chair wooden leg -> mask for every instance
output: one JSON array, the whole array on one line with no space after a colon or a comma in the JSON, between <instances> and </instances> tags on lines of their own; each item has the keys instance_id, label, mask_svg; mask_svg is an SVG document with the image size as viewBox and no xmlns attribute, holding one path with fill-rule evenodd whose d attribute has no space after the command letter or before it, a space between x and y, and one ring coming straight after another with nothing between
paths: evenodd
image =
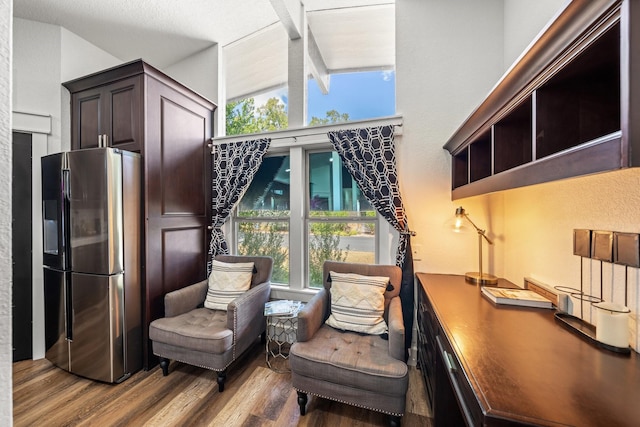
<instances>
[{"instance_id":1,"label":"chair wooden leg","mask_svg":"<svg viewBox=\"0 0 640 427\"><path fill-rule=\"evenodd\" d=\"M391 416L390 414L389 419L389 426L392 427L400 427L401 425L401 417L397 416Z\"/></svg>"},{"instance_id":2,"label":"chair wooden leg","mask_svg":"<svg viewBox=\"0 0 640 427\"><path fill-rule=\"evenodd\" d=\"M306 393L299 391L297 391L298 398L297 399L300 409L300 415L303 416L306 414L306 406L308 398Z\"/></svg>"},{"instance_id":3,"label":"chair wooden leg","mask_svg":"<svg viewBox=\"0 0 640 427\"><path fill-rule=\"evenodd\" d=\"M226 378L226 370L222 370L224 371L218 371L217 374L217 379L219 393L224 391L224 386Z\"/></svg>"},{"instance_id":4,"label":"chair wooden leg","mask_svg":"<svg viewBox=\"0 0 640 427\"><path fill-rule=\"evenodd\" d=\"M160 361L159 363L162 370L163 376L167 376L169 372L169 366L170 360L166 358L160 357Z\"/></svg>"}]
</instances>

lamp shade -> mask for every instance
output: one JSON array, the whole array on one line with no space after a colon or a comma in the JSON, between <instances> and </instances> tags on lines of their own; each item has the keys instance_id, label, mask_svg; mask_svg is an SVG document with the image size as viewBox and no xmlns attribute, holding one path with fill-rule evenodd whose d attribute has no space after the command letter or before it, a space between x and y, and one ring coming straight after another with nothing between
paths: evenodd
<instances>
[{"instance_id":1,"label":"lamp shade","mask_svg":"<svg viewBox=\"0 0 640 427\"><path fill-rule=\"evenodd\" d=\"M463 207L458 207L455 212L455 216L446 222L446 227L452 231L457 233L461 233L471 231L475 231L478 236L479 272L469 272L465 273L465 278L467 282L483 285L493 285L497 283L497 277L490 274L483 273L483 262L482 260L483 240L486 240L488 244L494 244L486 235L486 231L478 227L469 217Z\"/></svg>"},{"instance_id":2,"label":"lamp shade","mask_svg":"<svg viewBox=\"0 0 640 427\"><path fill-rule=\"evenodd\" d=\"M473 231L475 232L477 230L466 220L465 215L466 213L462 207L458 207L456 211L455 215L449 218L445 223L445 227L451 231L457 233L467 233Z\"/></svg>"}]
</instances>

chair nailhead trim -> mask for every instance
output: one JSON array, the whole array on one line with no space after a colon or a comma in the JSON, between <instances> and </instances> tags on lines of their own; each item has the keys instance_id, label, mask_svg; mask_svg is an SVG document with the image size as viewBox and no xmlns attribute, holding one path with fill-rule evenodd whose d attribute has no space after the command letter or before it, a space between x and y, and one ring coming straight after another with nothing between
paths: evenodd
<instances>
[{"instance_id":1,"label":"chair nailhead trim","mask_svg":"<svg viewBox=\"0 0 640 427\"><path fill-rule=\"evenodd\" d=\"M331 397L326 396L319 394L310 392L294 387L295 390L308 394L310 394L322 398L354 406L370 410L377 412L384 413L390 415L402 417L404 413L387 412L389 411L382 410L375 408L369 407L362 405L356 404Z\"/></svg>"},{"instance_id":2,"label":"chair nailhead trim","mask_svg":"<svg viewBox=\"0 0 640 427\"><path fill-rule=\"evenodd\" d=\"M236 350L237 330L237 307L233 312L234 319L233 324L233 354L232 359L235 360L236 358Z\"/></svg>"},{"instance_id":3,"label":"chair nailhead trim","mask_svg":"<svg viewBox=\"0 0 640 427\"><path fill-rule=\"evenodd\" d=\"M235 360L233 360L226 365L221 369L203 365L196 364L182 360L178 359L172 359L169 357L160 354L154 353L156 356L165 358L171 360L172 360L189 365L199 367L205 369L211 370L217 372L223 371L227 369ZM235 345L234 348L235 350Z\"/></svg>"}]
</instances>

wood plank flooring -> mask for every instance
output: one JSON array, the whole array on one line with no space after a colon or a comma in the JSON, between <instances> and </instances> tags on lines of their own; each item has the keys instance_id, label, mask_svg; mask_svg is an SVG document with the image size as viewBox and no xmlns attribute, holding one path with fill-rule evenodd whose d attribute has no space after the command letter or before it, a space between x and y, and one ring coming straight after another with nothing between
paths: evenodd
<instances>
[{"instance_id":1,"label":"wood plank flooring","mask_svg":"<svg viewBox=\"0 0 640 427\"><path fill-rule=\"evenodd\" d=\"M266 366L264 349L258 342L248 355L229 369L225 391L219 394L214 372L180 363L172 362L168 376L164 378L158 366L148 371L140 371L119 385L114 385L97 382L78 377L54 366L47 360L17 362L13 364L13 400L14 426L147 426L154 427L177 426L241 426L366 427L387 425L388 419L382 414L331 401L310 396L306 416L300 417L297 396L290 383L290 374L271 371ZM424 393L424 385L419 371L411 366L407 408L401 424L406 427L432 425Z\"/></svg>"}]
</instances>

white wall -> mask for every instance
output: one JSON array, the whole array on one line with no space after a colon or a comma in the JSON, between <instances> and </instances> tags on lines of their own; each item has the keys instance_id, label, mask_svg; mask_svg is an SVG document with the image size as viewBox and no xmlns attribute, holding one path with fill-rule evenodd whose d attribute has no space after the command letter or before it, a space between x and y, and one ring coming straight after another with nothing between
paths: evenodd
<instances>
[{"instance_id":1,"label":"white wall","mask_svg":"<svg viewBox=\"0 0 640 427\"><path fill-rule=\"evenodd\" d=\"M0 271L4 274L0 275L0 333L0 425L8 426L12 424L12 362L11 277L11 142L11 89L12 15L12 0L0 0L0 192L3 196L0 202Z\"/></svg>"},{"instance_id":2,"label":"white wall","mask_svg":"<svg viewBox=\"0 0 640 427\"><path fill-rule=\"evenodd\" d=\"M56 152L61 150L61 114L60 93L61 71L61 36L60 27L16 18L13 22L13 111L50 115L52 119L52 126L51 133L48 138L48 146L49 152Z\"/></svg>"},{"instance_id":3,"label":"white wall","mask_svg":"<svg viewBox=\"0 0 640 427\"><path fill-rule=\"evenodd\" d=\"M415 270L439 273L463 273L467 271L477 271L477 241L474 235L457 235L444 228L444 223L453 215L458 204L451 201L450 156L442 147L450 136L486 95L503 72L503 0L479 1L469 0L445 1L433 0L422 1L396 0L396 92L397 112L403 116L403 130L397 146L401 189L405 202L410 228L418 233L411 244L420 246L421 250L415 263ZM465 203L465 207L475 220L495 233L499 233L501 223L491 216L485 201ZM494 274L501 274L502 262L495 262L495 258L502 259L503 245L497 244L488 254L487 260Z\"/></svg>"},{"instance_id":4,"label":"white wall","mask_svg":"<svg viewBox=\"0 0 640 427\"><path fill-rule=\"evenodd\" d=\"M99 48L64 28L60 27L61 40L60 55L61 53L60 68L60 76L61 82L65 82L108 68L121 64L123 61L107 52Z\"/></svg>"},{"instance_id":5,"label":"white wall","mask_svg":"<svg viewBox=\"0 0 640 427\"><path fill-rule=\"evenodd\" d=\"M201 51L163 69L163 71L176 80L213 102L217 104L218 94L218 89L217 85L218 79L218 69L219 45L215 44Z\"/></svg>"},{"instance_id":6,"label":"white wall","mask_svg":"<svg viewBox=\"0 0 640 427\"><path fill-rule=\"evenodd\" d=\"M504 66L506 70L512 64L528 46L530 42L534 39L553 17L571 1L569 0L539 0L533 1L511 0L505 0L504 11Z\"/></svg>"},{"instance_id":7,"label":"white wall","mask_svg":"<svg viewBox=\"0 0 640 427\"><path fill-rule=\"evenodd\" d=\"M640 169L627 170L594 175L507 191L504 196L505 244L507 248L505 259L505 277L516 283L522 283L522 278L529 275L550 285L580 288L581 259L573 254L573 229L588 229L640 233ZM586 259L583 264L583 289L588 294L600 296L600 269L602 264L604 296L605 300L624 303L625 277L625 267ZM631 344L636 350L640 350L637 320L637 313L640 306L640 270L632 268L628 270L628 305L633 311L630 321L631 331ZM584 319L595 324L595 313L585 304ZM574 300L574 315L580 315L578 301Z\"/></svg>"},{"instance_id":8,"label":"white wall","mask_svg":"<svg viewBox=\"0 0 640 427\"><path fill-rule=\"evenodd\" d=\"M216 104L219 106L214 113L214 122L213 120L214 131L213 135L217 136L225 133L224 113L226 101L219 101L226 98L224 86L224 68L222 65L222 48L217 43L199 52L165 68L164 71L170 76Z\"/></svg>"}]
</instances>

